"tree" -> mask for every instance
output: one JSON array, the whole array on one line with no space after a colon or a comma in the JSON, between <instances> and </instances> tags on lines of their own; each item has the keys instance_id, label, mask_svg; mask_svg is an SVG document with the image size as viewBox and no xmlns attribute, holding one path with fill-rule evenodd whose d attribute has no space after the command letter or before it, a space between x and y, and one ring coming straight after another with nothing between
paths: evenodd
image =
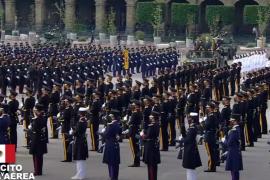
<instances>
[{"instance_id":1,"label":"tree","mask_svg":"<svg viewBox=\"0 0 270 180\"><path fill-rule=\"evenodd\" d=\"M265 36L266 34L266 30L269 24L270 18L270 3L269 5L265 7L266 6L259 6L258 9L258 18L257 20L259 32L261 37Z\"/></svg>"},{"instance_id":2,"label":"tree","mask_svg":"<svg viewBox=\"0 0 270 180\"><path fill-rule=\"evenodd\" d=\"M109 13L107 17L106 24L106 30L108 34L112 35L116 35L116 30L117 32L116 28L116 24L115 26L116 17L115 19L116 14L114 10L112 9L114 8L111 8Z\"/></svg>"},{"instance_id":3,"label":"tree","mask_svg":"<svg viewBox=\"0 0 270 180\"><path fill-rule=\"evenodd\" d=\"M195 14L190 14L192 13L188 14L187 15L186 31L186 35L188 38L192 38L193 35L194 37L194 30L195 18Z\"/></svg>"},{"instance_id":4,"label":"tree","mask_svg":"<svg viewBox=\"0 0 270 180\"><path fill-rule=\"evenodd\" d=\"M217 15L213 17L214 18L208 21L208 22L211 35L215 37L215 35L216 37L222 28L221 25L221 17L218 15Z\"/></svg>"},{"instance_id":5,"label":"tree","mask_svg":"<svg viewBox=\"0 0 270 180\"><path fill-rule=\"evenodd\" d=\"M154 36L159 36L159 32L161 31L163 26L162 21L162 15L163 11L161 6L161 2L157 1L155 3L155 9L152 15L153 16L153 20L152 25L154 29Z\"/></svg>"}]
</instances>

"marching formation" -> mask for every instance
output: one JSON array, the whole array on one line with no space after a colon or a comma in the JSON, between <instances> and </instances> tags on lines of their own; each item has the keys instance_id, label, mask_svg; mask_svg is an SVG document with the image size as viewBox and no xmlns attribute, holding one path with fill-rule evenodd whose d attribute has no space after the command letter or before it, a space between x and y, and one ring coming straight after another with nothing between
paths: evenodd
<instances>
[{"instance_id":1,"label":"marching formation","mask_svg":"<svg viewBox=\"0 0 270 180\"><path fill-rule=\"evenodd\" d=\"M267 126L266 113L269 94L270 68L261 69L255 72L250 72L241 82L241 63L218 68L215 61L192 63L178 65L178 55L176 50L172 48L158 50L152 47L145 47L129 49L129 65L125 64L123 49L89 46L72 49L49 46L32 48L18 45L14 47L8 46L1 46L1 69L0 78L1 91L0 144L17 144L17 124L24 125L25 137L25 145L33 156L34 172L36 176L42 175L43 155L47 153L47 146L50 138L58 139L60 133L63 144L63 162L69 162L76 161L76 175L71 179L84 179L87 175L86 161L89 149L98 153L103 153L103 163L108 165L109 176L111 180L118 180L120 157L120 143L128 139L132 154L130 167L139 167L142 161L148 166L148 180L157 180L158 164L163 162L159 151L169 151L171 146L180 146L178 158L183 160L183 167L187 169L187 180L196 179L196 168L202 165L198 145L204 143L209 158L208 167L204 172L215 172L220 164L226 161L226 170L231 171L232 179L239 179L239 171L243 169L241 152L247 147L253 147L258 138L267 133ZM142 72L143 81L133 80L132 74ZM87 144L86 131L90 132L91 148ZM22 108L17 97L18 93L22 94ZM50 127L51 135L47 134Z\"/></svg>"}]
</instances>

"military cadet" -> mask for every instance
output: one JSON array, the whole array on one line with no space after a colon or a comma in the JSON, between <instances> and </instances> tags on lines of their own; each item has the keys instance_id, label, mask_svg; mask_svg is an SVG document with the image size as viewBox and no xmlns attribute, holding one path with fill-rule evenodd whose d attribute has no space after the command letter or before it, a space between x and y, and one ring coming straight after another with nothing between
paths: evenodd
<instances>
[{"instance_id":1,"label":"military cadet","mask_svg":"<svg viewBox=\"0 0 270 180\"><path fill-rule=\"evenodd\" d=\"M151 86L149 90L149 96L152 97L153 97L155 93L156 95L158 90L157 89L157 84L155 79L154 78L151 82Z\"/></svg>"},{"instance_id":2,"label":"military cadet","mask_svg":"<svg viewBox=\"0 0 270 180\"><path fill-rule=\"evenodd\" d=\"M72 83L68 81L65 81L64 84L63 88L64 86L64 91L63 96L65 96L72 97L73 95L71 88Z\"/></svg>"},{"instance_id":3,"label":"military cadet","mask_svg":"<svg viewBox=\"0 0 270 180\"><path fill-rule=\"evenodd\" d=\"M57 115L59 111L60 95L60 90L59 86L62 86L56 82L55 83L53 86L52 93L50 95L49 113L49 117L51 129L51 138L56 139L58 138L58 129L57 131L58 126Z\"/></svg>"},{"instance_id":4,"label":"military cadet","mask_svg":"<svg viewBox=\"0 0 270 180\"><path fill-rule=\"evenodd\" d=\"M217 120L215 115L214 114L215 104L211 103L208 103L206 107L207 109L207 117L205 121L205 145L208 157L208 169L204 171L206 172L216 172L216 130L217 130L216 126L216 122Z\"/></svg>"},{"instance_id":5,"label":"military cadet","mask_svg":"<svg viewBox=\"0 0 270 180\"><path fill-rule=\"evenodd\" d=\"M150 116L149 117L150 123L147 129L144 133L141 133L142 138L144 141L144 148L143 161L146 165L147 163L148 173L148 180L157 180L158 166L158 165L161 161L160 154L158 138L159 138L159 119L160 117L158 112L152 111Z\"/></svg>"},{"instance_id":6,"label":"military cadet","mask_svg":"<svg viewBox=\"0 0 270 180\"><path fill-rule=\"evenodd\" d=\"M254 129L253 131L254 123L254 115L255 111L253 95L254 94L253 90L249 89L248 91L247 89L247 104L246 121L247 121L246 124L245 128L247 136L246 137L247 144L249 147L253 147L254 145L254 138L255 140L254 133Z\"/></svg>"},{"instance_id":7,"label":"military cadet","mask_svg":"<svg viewBox=\"0 0 270 180\"><path fill-rule=\"evenodd\" d=\"M73 135L74 139L73 150L73 160L76 161L76 174L70 179L85 179L87 175L86 159L88 158L88 148L86 135L87 125L87 117L86 119L87 112L89 109L90 108L80 107L79 110L79 119L76 121L77 123L74 129L70 131L70 134Z\"/></svg>"},{"instance_id":8,"label":"military cadet","mask_svg":"<svg viewBox=\"0 0 270 180\"><path fill-rule=\"evenodd\" d=\"M120 113L118 110L112 109L109 116L112 120L112 121L108 123L105 130L102 135L105 140L105 148L103 158L103 163L107 164L108 166L108 168L110 180L118 180L119 169L120 159L120 149L119 142L118 142L121 135L121 128L119 122L119 121L116 117L117 114Z\"/></svg>"},{"instance_id":9,"label":"military cadet","mask_svg":"<svg viewBox=\"0 0 270 180\"><path fill-rule=\"evenodd\" d=\"M184 144L184 151L183 160L182 164L183 168L187 169L187 180L195 180L197 179L197 175L195 169L201 166L202 166L202 164L199 152L197 145L196 137L197 135L197 130L196 125L194 122L194 120L198 118L195 117L199 114L195 112L191 112L188 117L188 121L189 127L187 131L187 134L182 134L183 138L182 140Z\"/></svg>"},{"instance_id":10,"label":"military cadet","mask_svg":"<svg viewBox=\"0 0 270 180\"><path fill-rule=\"evenodd\" d=\"M168 117L170 109L169 102L169 98L168 93L163 93L163 99L161 99L161 103L160 105L161 107L159 112L161 112L160 133L160 139L161 151L168 151L169 142L168 129Z\"/></svg>"},{"instance_id":11,"label":"military cadet","mask_svg":"<svg viewBox=\"0 0 270 180\"><path fill-rule=\"evenodd\" d=\"M229 120L231 116L231 112L230 103L231 98L226 96L224 96L222 100L223 107L220 114L220 123L222 130L222 135L223 133L222 137L224 137L228 132Z\"/></svg>"},{"instance_id":12,"label":"military cadet","mask_svg":"<svg viewBox=\"0 0 270 180\"><path fill-rule=\"evenodd\" d=\"M38 103L43 105L45 114L48 118L48 111L50 102L50 98L49 94L51 90L49 87L45 86L43 86L42 89L42 93L40 97L38 99Z\"/></svg>"},{"instance_id":13,"label":"military cadet","mask_svg":"<svg viewBox=\"0 0 270 180\"><path fill-rule=\"evenodd\" d=\"M203 101L202 102L203 112L205 115L205 107L208 102L212 99L212 89L211 89L209 80L205 80L203 81L204 87L204 88L202 92L202 97Z\"/></svg>"},{"instance_id":14,"label":"military cadet","mask_svg":"<svg viewBox=\"0 0 270 180\"><path fill-rule=\"evenodd\" d=\"M235 64L233 64L231 65L230 74L230 78L229 76L230 84L230 95L233 96L234 96L235 92L235 87L236 75L237 71L236 73L236 68Z\"/></svg>"},{"instance_id":15,"label":"military cadet","mask_svg":"<svg viewBox=\"0 0 270 180\"><path fill-rule=\"evenodd\" d=\"M175 128L176 122L176 111L175 111L177 104L177 98L171 95L169 97L169 107L168 118L169 134L169 144L170 146L174 146L176 145L175 141L176 137L176 126ZM173 89L172 91L174 91Z\"/></svg>"},{"instance_id":16,"label":"military cadet","mask_svg":"<svg viewBox=\"0 0 270 180\"><path fill-rule=\"evenodd\" d=\"M255 108L254 118L253 123L254 121L254 141L257 142L257 138L261 138L262 136L260 122L260 110L261 102L259 94L259 90L256 86L256 88L254 88L254 94L253 98L254 102L254 110Z\"/></svg>"},{"instance_id":17,"label":"military cadet","mask_svg":"<svg viewBox=\"0 0 270 180\"><path fill-rule=\"evenodd\" d=\"M90 129L91 137L92 147L91 151L97 151L99 147L99 138L98 133L100 121L100 113L102 104L101 104L99 96L99 92L97 92L93 94L93 101L91 106L91 110L90 110L92 117L90 120Z\"/></svg>"},{"instance_id":18,"label":"military cadet","mask_svg":"<svg viewBox=\"0 0 270 180\"><path fill-rule=\"evenodd\" d=\"M26 87L27 93L26 91L26 96L27 96L25 100L23 102L23 119L24 129L26 129L27 130L29 125L30 125L30 122L34 114L33 113L33 109L35 105L35 101L36 102L34 95L33 97L33 90L30 88ZM29 147L29 139L30 141L28 134L26 130L25 136L26 140L26 147Z\"/></svg>"},{"instance_id":19,"label":"military cadet","mask_svg":"<svg viewBox=\"0 0 270 180\"><path fill-rule=\"evenodd\" d=\"M180 133L185 134L185 113L186 101L185 90L184 88L180 88L178 92L178 99L176 109L176 118L179 130L180 130Z\"/></svg>"},{"instance_id":20,"label":"military cadet","mask_svg":"<svg viewBox=\"0 0 270 180\"><path fill-rule=\"evenodd\" d=\"M238 123L240 115L234 114L232 114L232 116L230 120L230 126L232 127L230 131L229 130L228 135L224 143L227 147L228 151L226 161L226 165L225 170L227 171L231 171L232 180L239 180L240 178L240 176L239 171L243 170L243 166L241 150L240 139L240 132Z\"/></svg>"},{"instance_id":21,"label":"military cadet","mask_svg":"<svg viewBox=\"0 0 270 180\"><path fill-rule=\"evenodd\" d=\"M74 98L74 102L75 101L73 105L73 115L71 124L72 128L76 128L75 127L79 118L79 108L83 106L84 106L83 100L84 96L81 94L79 94L77 93Z\"/></svg>"},{"instance_id":22,"label":"military cadet","mask_svg":"<svg viewBox=\"0 0 270 180\"><path fill-rule=\"evenodd\" d=\"M10 92L10 96L9 97L10 101L8 103L9 110L8 115L9 113L11 123L10 124L10 140L11 144L15 144L15 145L17 149L17 131L18 117L17 112L19 107L19 103L18 100L16 100L17 93L16 92L11 90Z\"/></svg>"},{"instance_id":23,"label":"military cadet","mask_svg":"<svg viewBox=\"0 0 270 180\"><path fill-rule=\"evenodd\" d=\"M240 92L240 86L241 72L241 68L242 66L241 62L238 62L236 66L236 79L235 83L236 83L237 92Z\"/></svg>"},{"instance_id":24,"label":"military cadet","mask_svg":"<svg viewBox=\"0 0 270 180\"><path fill-rule=\"evenodd\" d=\"M266 111L268 107L267 108L268 94L268 88L266 83L264 83L260 85L260 99L261 103L260 112L260 120L261 130L262 134L267 134L268 132L267 133L268 128L267 124Z\"/></svg>"},{"instance_id":25,"label":"military cadet","mask_svg":"<svg viewBox=\"0 0 270 180\"><path fill-rule=\"evenodd\" d=\"M195 85L190 85L189 88L190 93L187 96L187 102L186 113L189 114L191 112L196 112L196 104L198 103L197 101L197 97L195 93Z\"/></svg>"},{"instance_id":26,"label":"military cadet","mask_svg":"<svg viewBox=\"0 0 270 180\"><path fill-rule=\"evenodd\" d=\"M150 97L146 97L143 101L144 108L143 109L143 130L145 130L146 131L150 122L149 116L150 116L152 111L152 107L151 105L152 99Z\"/></svg>"},{"instance_id":27,"label":"military cadet","mask_svg":"<svg viewBox=\"0 0 270 180\"><path fill-rule=\"evenodd\" d=\"M140 100L141 95L141 91L140 88L142 83L136 80L135 82L136 84L133 88L132 95L132 99L139 100Z\"/></svg>"},{"instance_id":28,"label":"military cadet","mask_svg":"<svg viewBox=\"0 0 270 180\"><path fill-rule=\"evenodd\" d=\"M64 160L61 162L71 162L72 160L72 149L70 145L71 141L71 136L70 138L69 132L71 128L72 119L73 115L73 109L72 104L73 100L72 97L66 96L64 98L64 103L62 109L63 107L62 113L62 117L58 119L61 123L62 137L64 153Z\"/></svg>"},{"instance_id":29,"label":"military cadet","mask_svg":"<svg viewBox=\"0 0 270 180\"><path fill-rule=\"evenodd\" d=\"M34 175L36 176L40 176L44 173L42 172L43 166L43 155L47 153L47 144L48 140L47 133L47 121L45 117L44 116L44 106L41 104L36 104L35 106L34 113L35 117L31 120L30 131L30 148L29 153L32 154L33 158L34 168Z\"/></svg>"},{"instance_id":30,"label":"military cadet","mask_svg":"<svg viewBox=\"0 0 270 180\"><path fill-rule=\"evenodd\" d=\"M245 141L244 124L244 120L245 116L244 118L245 109L244 105L245 105L243 100L243 96L242 93L236 93L235 97L234 98L234 102L232 110L232 114L239 114L240 116L239 124L240 130L241 146L241 150L244 151L245 149Z\"/></svg>"},{"instance_id":31,"label":"military cadet","mask_svg":"<svg viewBox=\"0 0 270 180\"><path fill-rule=\"evenodd\" d=\"M136 100L135 100L132 105L131 115L130 119L128 123L129 127L129 139L130 147L132 152L133 160L133 164L128 167L139 167L140 165L140 155L139 140L138 135L139 137L139 131L141 123L143 119L143 116L141 111L140 110L140 102Z\"/></svg>"},{"instance_id":32,"label":"military cadet","mask_svg":"<svg viewBox=\"0 0 270 180\"><path fill-rule=\"evenodd\" d=\"M0 108L0 144L9 144L10 142L10 138L8 134L8 130L11 122L10 119L9 115L7 114L8 112L8 105L6 104L2 104Z\"/></svg>"}]
</instances>

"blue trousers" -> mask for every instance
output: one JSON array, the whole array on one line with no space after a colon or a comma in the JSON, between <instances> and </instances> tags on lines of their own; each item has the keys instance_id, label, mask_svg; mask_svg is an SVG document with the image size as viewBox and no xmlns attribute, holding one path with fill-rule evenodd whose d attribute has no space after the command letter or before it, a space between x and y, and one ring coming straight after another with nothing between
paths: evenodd
<instances>
[{"instance_id":1,"label":"blue trousers","mask_svg":"<svg viewBox=\"0 0 270 180\"><path fill-rule=\"evenodd\" d=\"M240 179L240 175L239 171L231 171L232 180L239 180Z\"/></svg>"},{"instance_id":2,"label":"blue trousers","mask_svg":"<svg viewBox=\"0 0 270 180\"><path fill-rule=\"evenodd\" d=\"M118 180L119 170L119 165L118 164L116 165L112 165L108 164L109 175L111 180Z\"/></svg>"}]
</instances>

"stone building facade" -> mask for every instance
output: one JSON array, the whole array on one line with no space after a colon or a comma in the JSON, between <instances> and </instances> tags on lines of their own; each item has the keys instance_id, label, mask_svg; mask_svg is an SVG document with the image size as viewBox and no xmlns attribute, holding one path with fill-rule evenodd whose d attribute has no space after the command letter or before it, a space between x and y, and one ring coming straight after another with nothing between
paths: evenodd
<instances>
[{"instance_id":1,"label":"stone building facade","mask_svg":"<svg viewBox=\"0 0 270 180\"><path fill-rule=\"evenodd\" d=\"M4 15L3 22L6 29L13 29L15 25L15 19L17 19L18 28L26 26L33 30L39 30L50 24L56 24L60 22L60 19L64 19L63 23L66 30L71 31L73 26L78 22L84 23L96 32L100 32L103 28L105 17L111 7L115 9L116 15L116 23L118 30L127 34L134 31L136 20L135 16L136 10L136 3L139 1L151 1L149 0L1 0L1 4L4 11ZM208 5L232 5L236 6L236 11L242 12L245 5L266 5L270 0L165 0L166 6L166 16L170 18L170 6L172 2L199 4L202 8ZM63 5L63 11L60 12L56 9L59 5Z\"/></svg>"}]
</instances>

